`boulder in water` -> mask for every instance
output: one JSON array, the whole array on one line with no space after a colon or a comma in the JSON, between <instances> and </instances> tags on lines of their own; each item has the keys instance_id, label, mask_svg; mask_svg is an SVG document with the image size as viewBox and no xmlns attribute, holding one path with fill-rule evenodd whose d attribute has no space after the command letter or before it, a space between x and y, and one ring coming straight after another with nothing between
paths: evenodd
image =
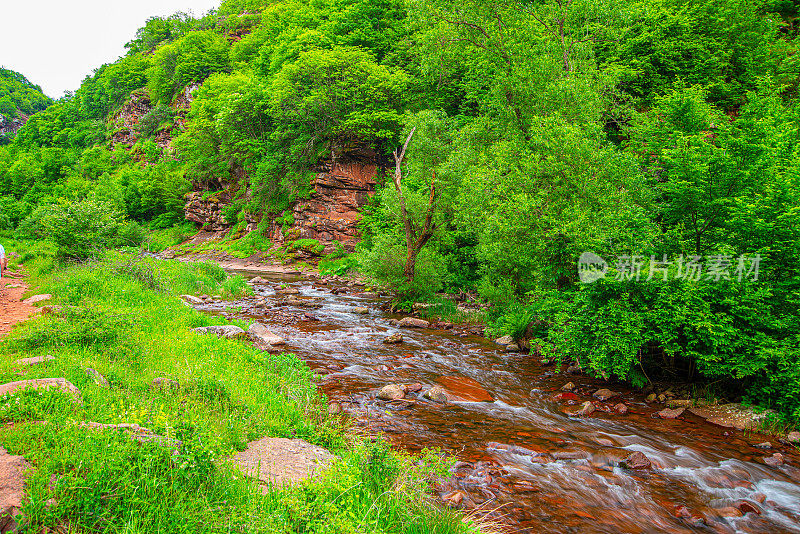
<instances>
[{"instance_id":1,"label":"boulder in water","mask_svg":"<svg viewBox=\"0 0 800 534\"><path fill-rule=\"evenodd\" d=\"M575 390L576 388L575 384L572 382L568 382L561 387L561 391L567 392L571 392Z\"/></svg>"},{"instance_id":2,"label":"boulder in water","mask_svg":"<svg viewBox=\"0 0 800 534\"><path fill-rule=\"evenodd\" d=\"M780 453L774 453L773 455L769 456L763 458L764 463L769 466L774 467L778 467L784 465L784 456Z\"/></svg>"},{"instance_id":3,"label":"boulder in water","mask_svg":"<svg viewBox=\"0 0 800 534\"><path fill-rule=\"evenodd\" d=\"M606 401L612 398L619 396L619 393L603 388L605 389L600 389L596 391L593 395L593 397L601 401Z\"/></svg>"},{"instance_id":4,"label":"boulder in water","mask_svg":"<svg viewBox=\"0 0 800 534\"><path fill-rule=\"evenodd\" d=\"M398 384L389 384L382 387L378 392L376 396L378 399L385 400L399 400L405 398L406 391L404 387Z\"/></svg>"},{"instance_id":5,"label":"boulder in water","mask_svg":"<svg viewBox=\"0 0 800 534\"><path fill-rule=\"evenodd\" d=\"M495 343L499 345L506 346L511 344L514 343L514 338L509 335L505 335L495 340Z\"/></svg>"},{"instance_id":6,"label":"boulder in water","mask_svg":"<svg viewBox=\"0 0 800 534\"><path fill-rule=\"evenodd\" d=\"M285 340L273 333L264 325L258 322L254 322L248 329L248 334L255 336L270 346L279 346L285 344Z\"/></svg>"},{"instance_id":7,"label":"boulder in water","mask_svg":"<svg viewBox=\"0 0 800 534\"><path fill-rule=\"evenodd\" d=\"M626 457L620 461L619 466L623 468L630 469L646 469L651 468L652 465L651 462L642 452L636 451Z\"/></svg>"},{"instance_id":8,"label":"boulder in water","mask_svg":"<svg viewBox=\"0 0 800 534\"><path fill-rule=\"evenodd\" d=\"M628 413L628 407L623 403L619 403L614 406L614 411L620 415L624 415Z\"/></svg>"},{"instance_id":9,"label":"boulder in water","mask_svg":"<svg viewBox=\"0 0 800 534\"><path fill-rule=\"evenodd\" d=\"M423 395L423 397L436 402L446 403L449 399L447 393L443 387L438 385L435 385L427 390Z\"/></svg>"},{"instance_id":10,"label":"boulder in water","mask_svg":"<svg viewBox=\"0 0 800 534\"><path fill-rule=\"evenodd\" d=\"M582 407L578 410L577 415L582 416L588 416L595 412L596 408L591 401L587 401L582 404Z\"/></svg>"},{"instance_id":11,"label":"boulder in water","mask_svg":"<svg viewBox=\"0 0 800 534\"><path fill-rule=\"evenodd\" d=\"M402 327L417 328L429 328L430 324L429 322L422 319L411 317L405 317L399 321L398 326Z\"/></svg>"},{"instance_id":12,"label":"boulder in water","mask_svg":"<svg viewBox=\"0 0 800 534\"><path fill-rule=\"evenodd\" d=\"M355 307L352 309L352 313L359 315L369 315L370 312L368 308L364 307Z\"/></svg>"},{"instance_id":13,"label":"boulder in water","mask_svg":"<svg viewBox=\"0 0 800 534\"><path fill-rule=\"evenodd\" d=\"M670 420L675 419L681 416L685 410L685 408L678 408L674 409L666 408L658 412L658 417L662 419Z\"/></svg>"},{"instance_id":14,"label":"boulder in water","mask_svg":"<svg viewBox=\"0 0 800 534\"><path fill-rule=\"evenodd\" d=\"M398 344L403 342L403 337L400 333L395 333L383 339L383 343L386 344Z\"/></svg>"}]
</instances>

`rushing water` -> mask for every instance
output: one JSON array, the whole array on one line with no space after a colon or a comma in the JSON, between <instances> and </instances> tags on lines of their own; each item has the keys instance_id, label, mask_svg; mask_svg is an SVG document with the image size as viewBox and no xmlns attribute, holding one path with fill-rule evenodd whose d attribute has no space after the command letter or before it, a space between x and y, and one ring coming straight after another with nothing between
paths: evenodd
<instances>
[{"instance_id":1,"label":"rushing water","mask_svg":"<svg viewBox=\"0 0 800 534\"><path fill-rule=\"evenodd\" d=\"M260 274L270 281L255 286L258 299L203 305L206 311L258 319L287 341L286 349L301 356L323 378L320 388L366 426L382 433L396 445L411 450L437 446L459 459L451 479L439 485L440 496L462 508L488 510L521 532L541 533L586 532L725 532L772 533L800 531L800 455L772 438L773 450L765 451L753 446L771 439L710 425L688 413L682 420L655 420L642 395L616 387L623 397L605 403L593 416L580 418L568 415L591 391L608 385L589 378L562 375L558 369L543 367L528 355L503 353L494 343L477 337L460 337L441 330L400 329L389 323L392 316L380 310L386 299L362 293L333 294L334 284ZM400 401L376 401L375 392L388 383L433 385L442 384L469 400L443 404L427 401L415 393ZM651 470L629 470L618 467L618 461L636 450L642 452L654 463ZM579 398L553 400L566 381L575 382ZM783 453L787 463L779 467L767 467L761 458L775 452ZM403 344L387 345L382 340L394 332L403 335ZM609 408L622 400L630 412L620 416ZM295 288L301 293L291 296L275 294L275 288ZM369 307L368 315L354 314L354 307Z\"/></svg>"}]
</instances>

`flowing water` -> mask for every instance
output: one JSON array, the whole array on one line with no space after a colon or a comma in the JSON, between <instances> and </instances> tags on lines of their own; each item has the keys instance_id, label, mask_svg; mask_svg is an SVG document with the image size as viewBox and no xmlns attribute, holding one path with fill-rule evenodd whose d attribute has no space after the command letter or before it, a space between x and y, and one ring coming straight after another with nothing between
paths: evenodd
<instances>
[{"instance_id":1,"label":"flowing water","mask_svg":"<svg viewBox=\"0 0 800 534\"><path fill-rule=\"evenodd\" d=\"M394 445L413 451L435 446L459 458L451 478L438 485L438 493L450 503L466 509L491 510L516 531L533 533L596 532L612 533L693 532L800 533L800 455L772 438L773 450L765 451L754 446L771 438L713 426L688 413L680 420L656 420L641 394L615 387L623 396L602 404L590 418L568 415L596 389L608 385L586 377L567 376L554 367L545 367L526 354L506 353L490 341L477 337L463 337L440 330L398 328L389 323L393 316L383 311L386 299L349 288L346 294L331 293L340 286L283 275L279 277L261 274L269 283L255 285L257 298L201 306L208 312L259 320L288 341L285 348L303 358L322 378L320 389L366 427L383 433ZM432 385L441 384L463 399L444 404L428 401L415 392L402 401L376 401L376 390L389 383ZM651 460L653 469L631 470L618 467L619 460L638 450ZM766 466L762 457L781 451L787 463L777 467ZM570 380L577 385L576 393L553 400L560 387ZM383 344L383 338L400 332L405 342L395 345ZM630 410L625 416L615 413L610 407L622 400ZM295 296L276 295L275 288L300 290ZM356 306L369 308L369 314L353 313Z\"/></svg>"}]
</instances>

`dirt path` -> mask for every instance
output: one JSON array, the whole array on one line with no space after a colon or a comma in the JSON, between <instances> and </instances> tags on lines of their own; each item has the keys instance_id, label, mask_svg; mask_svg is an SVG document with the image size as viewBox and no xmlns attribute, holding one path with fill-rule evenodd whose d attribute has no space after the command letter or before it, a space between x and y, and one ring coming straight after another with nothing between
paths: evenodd
<instances>
[{"instance_id":1,"label":"dirt path","mask_svg":"<svg viewBox=\"0 0 800 534\"><path fill-rule=\"evenodd\" d=\"M21 302L21 297L27 290L27 286L22 279L22 273L9 270L3 273L2 281L0 281L0 339L3 339L11 330L14 325L27 319L38 310L34 306Z\"/></svg>"}]
</instances>

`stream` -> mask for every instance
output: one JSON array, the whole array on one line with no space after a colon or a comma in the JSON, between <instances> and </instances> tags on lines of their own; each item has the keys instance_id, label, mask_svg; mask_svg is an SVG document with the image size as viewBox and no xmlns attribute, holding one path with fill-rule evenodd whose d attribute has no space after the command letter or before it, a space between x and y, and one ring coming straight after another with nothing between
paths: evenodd
<instances>
[{"instance_id":1,"label":"stream","mask_svg":"<svg viewBox=\"0 0 800 534\"><path fill-rule=\"evenodd\" d=\"M584 376L568 375L555 366L546 367L525 353L508 353L488 339L441 330L400 328L389 322L397 317L382 311L387 299L340 283L304 279L299 276L241 272L249 279L260 275L267 283L253 285L257 296L233 302L210 301L198 308L209 313L264 322L271 331L287 340L286 351L296 353L321 377L320 390L364 427L383 434L394 446L413 451L435 446L457 458L451 478L436 485L438 495L449 504L467 510L477 509L511 526L512 531L530 533L642 533L671 532L767 533L800 532L800 454L772 438L711 425L687 412L678 420L653 419L652 412L664 407L649 406L641 393ZM570 415L599 388L612 388L622 396L598 405L598 411L586 418ZM423 389L398 401L376 401L375 394L382 386L394 383L423 385ZM439 383L461 399L442 404L422 398L422 392ZM652 462L652 469L624 469L618 461L639 450ZM782 452L786 464L774 467L764 464L763 457ZM383 344L384 338L397 332L403 336L403 344ZM574 393L558 395L565 382L576 384ZM622 401L630 411L622 416L611 408ZM771 451L754 447L768 440L772 443ZM356 307L367 307L369 314L354 313Z\"/></svg>"}]
</instances>

